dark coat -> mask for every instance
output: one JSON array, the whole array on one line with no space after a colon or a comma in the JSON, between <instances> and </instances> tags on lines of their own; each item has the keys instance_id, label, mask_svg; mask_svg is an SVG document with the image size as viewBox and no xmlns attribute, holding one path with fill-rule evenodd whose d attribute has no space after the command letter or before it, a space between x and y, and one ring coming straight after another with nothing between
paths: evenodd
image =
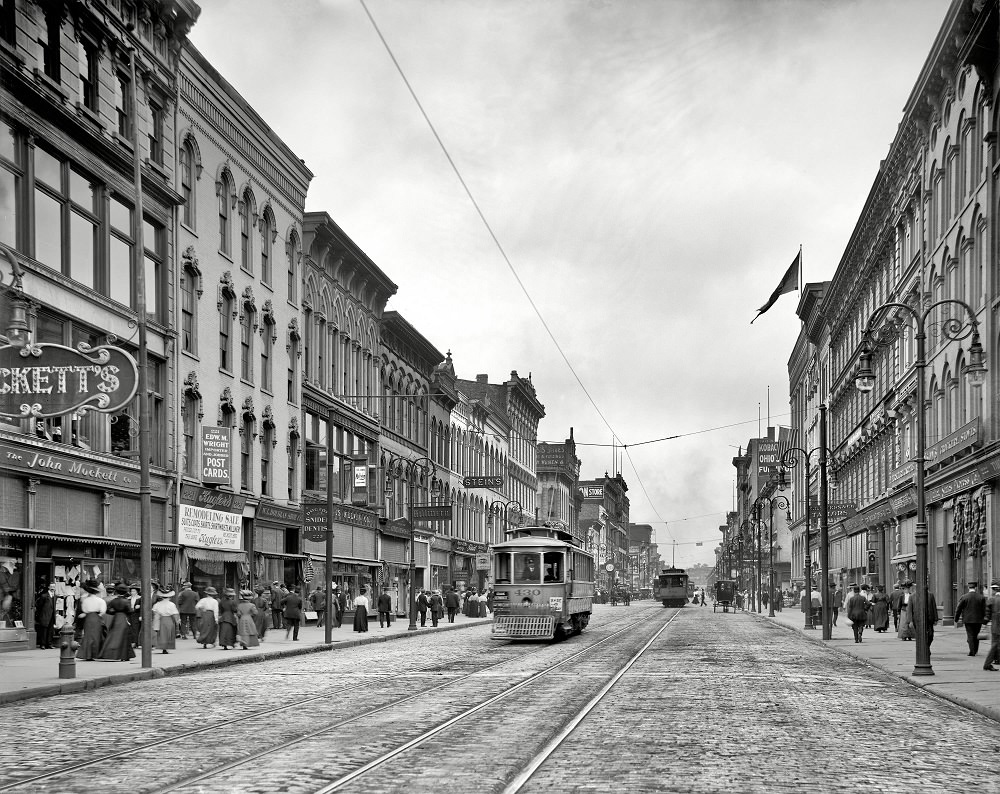
<instances>
[{"instance_id":1,"label":"dark coat","mask_svg":"<svg viewBox=\"0 0 1000 794\"><path fill-rule=\"evenodd\" d=\"M987 599L986 610L984 617L984 623L990 623L991 637L1000 637L1000 595L992 595Z\"/></svg>"},{"instance_id":2,"label":"dark coat","mask_svg":"<svg viewBox=\"0 0 1000 794\"><path fill-rule=\"evenodd\" d=\"M198 593L190 588L182 591L178 594L176 601L179 613L183 615L192 615L196 614L195 606L200 599Z\"/></svg>"},{"instance_id":3,"label":"dark coat","mask_svg":"<svg viewBox=\"0 0 1000 794\"><path fill-rule=\"evenodd\" d=\"M888 596L889 604L890 609L894 612L899 612L902 608L904 601L904 594L902 590L896 587Z\"/></svg>"},{"instance_id":4,"label":"dark coat","mask_svg":"<svg viewBox=\"0 0 1000 794\"><path fill-rule=\"evenodd\" d=\"M283 612L283 616L290 619L296 619L301 620L302 616L302 599L296 592L290 592L285 597L283 602L284 606Z\"/></svg>"},{"instance_id":5,"label":"dark coat","mask_svg":"<svg viewBox=\"0 0 1000 794\"><path fill-rule=\"evenodd\" d=\"M977 624L981 625L984 621L986 610L986 597L976 591L969 591L960 598L956 606L955 613L955 618L956 622L961 620L968 624Z\"/></svg>"},{"instance_id":6,"label":"dark coat","mask_svg":"<svg viewBox=\"0 0 1000 794\"><path fill-rule=\"evenodd\" d=\"M43 626L53 626L55 622L55 606L54 599L47 590L38 595L35 601L35 610L34 621L36 625Z\"/></svg>"},{"instance_id":7,"label":"dark coat","mask_svg":"<svg viewBox=\"0 0 1000 794\"><path fill-rule=\"evenodd\" d=\"M441 616L444 614L444 608L441 596L435 593L430 598L430 605L432 613Z\"/></svg>"},{"instance_id":8,"label":"dark coat","mask_svg":"<svg viewBox=\"0 0 1000 794\"><path fill-rule=\"evenodd\" d=\"M416 602L416 607L419 612L424 613L428 610L429 604L427 597L425 593L421 592L418 596Z\"/></svg>"},{"instance_id":9,"label":"dark coat","mask_svg":"<svg viewBox=\"0 0 1000 794\"><path fill-rule=\"evenodd\" d=\"M860 593L855 593L848 599L846 607L846 614L849 620L855 623L866 621L868 606L868 600Z\"/></svg>"},{"instance_id":10,"label":"dark coat","mask_svg":"<svg viewBox=\"0 0 1000 794\"><path fill-rule=\"evenodd\" d=\"M391 595L386 592L379 594L377 601L377 611L381 613L387 613L392 611L392 606Z\"/></svg>"},{"instance_id":11,"label":"dark coat","mask_svg":"<svg viewBox=\"0 0 1000 794\"><path fill-rule=\"evenodd\" d=\"M456 590L451 590L446 593L444 600L445 607L450 610L460 608L460 598Z\"/></svg>"}]
</instances>

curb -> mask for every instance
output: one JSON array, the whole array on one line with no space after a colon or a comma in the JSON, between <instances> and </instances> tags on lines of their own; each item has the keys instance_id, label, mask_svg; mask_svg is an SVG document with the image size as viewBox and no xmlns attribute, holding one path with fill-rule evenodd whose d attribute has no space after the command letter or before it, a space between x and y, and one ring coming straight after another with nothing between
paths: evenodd
<instances>
[{"instance_id":1,"label":"curb","mask_svg":"<svg viewBox=\"0 0 1000 794\"><path fill-rule=\"evenodd\" d=\"M105 676L89 679L68 679L63 682L0 693L0 706L34 699L94 690L102 687L175 676L208 670L258 662L306 655L385 642L409 639L424 633L460 630L468 627L490 623L491 619L478 618L473 621L461 623L422 627L419 631L411 632L407 630L400 633L367 637L356 637L340 641L336 640L329 644L323 643L268 652L243 652L228 658L213 659L202 662L185 662L175 666L147 668L133 672Z\"/></svg>"},{"instance_id":2,"label":"curb","mask_svg":"<svg viewBox=\"0 0 1000 794\"><path fill-rule=\"evenodd\" d=\"M939 689L944 685L930 677L919 677L902 674L879 663L852 653L848 649L839 647L823 640L820 634L814 637L799 629L780 622L768 620L771 624L797 634L807 640L825 647L864 665L874 668L928 694L978 714L995 722L1000 722L1000 712L968 699ZM757 615L759 619L767 619L766 617Z\"/></svg>"}]
</instances>

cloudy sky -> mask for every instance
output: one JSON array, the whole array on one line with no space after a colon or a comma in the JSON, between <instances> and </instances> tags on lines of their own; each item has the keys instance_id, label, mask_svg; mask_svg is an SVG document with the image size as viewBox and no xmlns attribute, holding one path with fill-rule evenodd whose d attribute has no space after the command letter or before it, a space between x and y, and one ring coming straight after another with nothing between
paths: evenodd
<instances>
[{"instance_id":1,"label":"cloudy sky","mask_svg":"<svg viewBox=\"0 0 1000 794\"><path fill-rule=\"evenodd\" d=\"M684 566L710 562L734 491L733 455L768 426L789 423L787 364L800 324L795 314L798 293L788 294L751 326L750 322L802 245L805 282L831 278L949 4L944 0L365 0L206 0L190 39L314 173L306 209L327 211L400 288L390 304L440 350L451 351L459 378L530 376L546 411L538 437L558 443L573 430L586 479L620 471L628 484L632 522L653 524L664 556ZM367 8L446 149L445 155L369 18Z\"/></svg>"}]
</instances>

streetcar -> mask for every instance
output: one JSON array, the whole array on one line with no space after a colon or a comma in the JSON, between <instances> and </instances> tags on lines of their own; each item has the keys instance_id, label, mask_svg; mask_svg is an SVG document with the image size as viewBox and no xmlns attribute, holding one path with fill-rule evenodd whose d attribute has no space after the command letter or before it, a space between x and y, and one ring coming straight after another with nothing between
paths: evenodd
<instances>
[{"instance_id":1,"label":"streetcar","mask_svg":"<svg viewBox=\"0 0 1000 794\"><path fill-rule=\"evenodd\" d=\"M507 539L492 546L493 560L494 616L491 637L495 639L524 640L550 640L581 632L589 624L595 592L595 558L583 549L578 539L561 529L542 525L516 528L507 531Z\"/></svg>"},{"instance_id":2,"label":"streetcar","mask_svg":"<svg viewBox=\"0 0 1000 794\"><path fill-rule=\"evenodd\" d=\"M659 600L666 607L682 607L688 603L689 597L689 578L684 569L674 568L664 568L654 582L653 595L654 600Z\"/></svg>"}]
</instances>

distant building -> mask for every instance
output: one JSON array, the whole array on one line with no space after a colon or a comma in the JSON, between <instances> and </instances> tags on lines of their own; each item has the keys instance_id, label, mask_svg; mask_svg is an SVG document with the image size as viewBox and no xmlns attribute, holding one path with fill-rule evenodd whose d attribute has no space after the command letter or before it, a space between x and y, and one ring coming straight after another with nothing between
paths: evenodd
<instances>
[{"instance_id":1,"label":"distant building","mask_svg":"<svg viewBox=\"0 0 1000 794\"><path fill-rule=\"evenodd\" d=\"M586 535L579 526L579 511L582 500L579 488L580 461L576 454L576 446L571 427L569 437L561 444L538 443L537 456L538 496L538 521L558 524L582 542L586 542Z\"/></svg>"}]
</instances>

